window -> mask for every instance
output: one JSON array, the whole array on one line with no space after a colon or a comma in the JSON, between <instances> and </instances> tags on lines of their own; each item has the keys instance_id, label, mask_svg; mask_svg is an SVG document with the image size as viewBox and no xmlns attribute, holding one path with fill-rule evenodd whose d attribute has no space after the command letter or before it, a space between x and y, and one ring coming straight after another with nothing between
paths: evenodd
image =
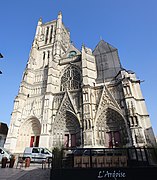
<instances>
[{"instance_id":1,"label":"window","mask_svg":"<svg viewBox=\"0 0 157 180\"><path fill-rule=\"evenodd\" d=\"M63 91L67 90L65 89L71 90L75 89L79 89L81 85L81 78L79 69L73 66L70 66L70 67L66 69L62 77L61 78L61 86L60 90Z\"/></svg>"},{"instance_id":2,"label":"window","mask_svg":"<svg viewBox=\"0 0 157 180\"><path fill-rule=\"evenodd\" d=\"M48 56L48 60L50 56L50 51L47 51L48 55L47 58Z\"/></svg>"},{"instance_id":3,"label":"window","mask_svg":"<svg viewBox=\"0 0 157 180\"><path fill-rule=\"evenodd\" d=\"M46 30L46 31L45 44L47 44L48 40L49 28L48 26Z\"/></svg>"},{"instance_id":4,"label":"window","mask_svg":"<svg viewBox=\"0 0 157 180\"><path fill-rule=\"evenodd\" d=\"M138 120L137 116L133 117L135 118L135 126L138 126Z\"/></svg>"},{"instance_id":5,"label":"window","mask_svg":"<svg viewBox=\"0 0 157 180\"><path fill-rule=\"evenodd\" d=\"M43 148L41 150L41 154L49 154L48 150L47 150Z\"/></svg>"},{"instance_id":6,"label":"window","mask_svg":"<svg viewBox=\"0 0 157 180\"><path fill-rule=\"evenodd\" d=\"M51 26L50 36L49 43L53 42L52 41L53 28L53 26Z\"/></svg>"},{"instance_id":7,"label":"window","mask_svg":"<svg viewBox=\"0 0 157 180\"><path fill-rule=\"evenodd\" d=\"M43 60L45 60L45 52L43 52Z\"/></svg>"},{"instance_id":8,"label":"window","mask_svg":"<svg viewBox=\"0 0 157 180\"><path fill-rule=\"evenodd\" d=\"M77 54L76 51L70 51L69 53L69 57L77 56L75 55Z\"/></svg>"},{"instance_id":9,"label":"window","mask_svg":"<svg viewBox=\"0 0 157 180\"><path fill-rule=\"evenodd\" d=\"M33 148L32 153L39 153L39 149L37 148Z\"/></svg>"}]
</instances>

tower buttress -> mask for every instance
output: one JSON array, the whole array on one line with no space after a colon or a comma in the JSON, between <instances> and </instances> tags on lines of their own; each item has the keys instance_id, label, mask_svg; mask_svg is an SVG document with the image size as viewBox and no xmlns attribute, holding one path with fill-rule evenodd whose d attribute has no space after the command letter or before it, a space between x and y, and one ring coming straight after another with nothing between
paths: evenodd
<instances>
[{"instance_id":1,"label":"tower buttress","mask_svg":"<svg viewBox=\"0 0 157 180\"><path fill-rule=\"evenodd\" d=\"M63 13L59 12L58 17L56 23L56 34L54 46L54 58L55 60L59 58L60 58L61 54L61 42L62 36L61 38L62 24L62 14Z\"/></svg>"},{"instance_id":2,"label":"tower buttress","mask_svg":"<svg viewBox=\"0 0 157 180\"><path fill-rule=\"evenodd\" d=\"M43 29L41 27L42 23L42 19L41 17L38 21L37 27L36 30L35 39L39 37L41 33L41 29Z\"/></svg>"}]
</instances>

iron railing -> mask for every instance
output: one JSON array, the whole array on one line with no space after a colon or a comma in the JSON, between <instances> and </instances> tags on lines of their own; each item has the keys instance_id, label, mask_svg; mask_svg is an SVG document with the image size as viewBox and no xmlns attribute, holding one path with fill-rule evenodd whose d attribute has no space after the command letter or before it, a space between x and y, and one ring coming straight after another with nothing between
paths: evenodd
<instances>
[{"instance_id":1,"label":"iron railing","mask_svg":"<svg viewBox=\"0 0 157 180\"><path fill-rule=\"evenodd\" d=\"M52 164L53 169L54 168L90 168L119 167L142 167L153 166L157 166L157 153L156 149L152 148L144 148L146 147L141 148L137 148L133 147L134 148L74 148L58 149L54 151L53 152L54 156Z\"/></svg>"}]
</instances>

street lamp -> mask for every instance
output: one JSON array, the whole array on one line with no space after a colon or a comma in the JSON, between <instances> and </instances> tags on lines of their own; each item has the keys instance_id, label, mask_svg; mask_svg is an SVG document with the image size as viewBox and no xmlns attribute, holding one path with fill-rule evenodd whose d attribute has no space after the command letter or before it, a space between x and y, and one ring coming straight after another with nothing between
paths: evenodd
<instances>
[{"instance_id":1,"label":"street lamp","mask_svg":"<svg viewBox=\"0 0 157 180\"><path fill-rule=\"evenodd\" d=\"M3 58L3 56L0 52L0 58Z\"/></svg>"},{"instance_id":2,"label":"street lamp","mask_svg":"<svg viewBox=\"0 0 157 180\"><path fill-rule=\"evenodd\" d=\"M0 58L3 58L3 56L0 52ZM0 74L2 74L2 71L0 71Z\"/></svg>"}]
</instances>

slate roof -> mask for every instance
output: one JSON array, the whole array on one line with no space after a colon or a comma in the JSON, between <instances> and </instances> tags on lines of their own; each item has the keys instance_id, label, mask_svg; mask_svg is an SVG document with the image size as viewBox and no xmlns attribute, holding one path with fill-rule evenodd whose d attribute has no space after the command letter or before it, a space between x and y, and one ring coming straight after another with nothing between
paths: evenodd
<instances>
[{"instance_id":1,"label":"slate roof","mask_svg":"<svg viewBox=\"0 0 157 180\"><path fill-rule=\"evenodd\" d=\"M106 53L110 52L115 51L118 49L116 48L103 40L101 40L97 45L93 52L94 56L95 55L98 53Z\"/></svg>"},{"instance_id":2,"label":"slate roof","mask_svg":"<svg viewBox=\"0 0 157 180\"><path fill-rule=\"evenodd\" d=\"M102 82L107 81L115 77L117 74L122 68L118 54L118 52L117 48L116 48L103 40L101 40L96 47L93 52L94 57L95 55L97 70L98 74L97 76L97 80L98 82Z\"/></svg>"}]
</instances>

